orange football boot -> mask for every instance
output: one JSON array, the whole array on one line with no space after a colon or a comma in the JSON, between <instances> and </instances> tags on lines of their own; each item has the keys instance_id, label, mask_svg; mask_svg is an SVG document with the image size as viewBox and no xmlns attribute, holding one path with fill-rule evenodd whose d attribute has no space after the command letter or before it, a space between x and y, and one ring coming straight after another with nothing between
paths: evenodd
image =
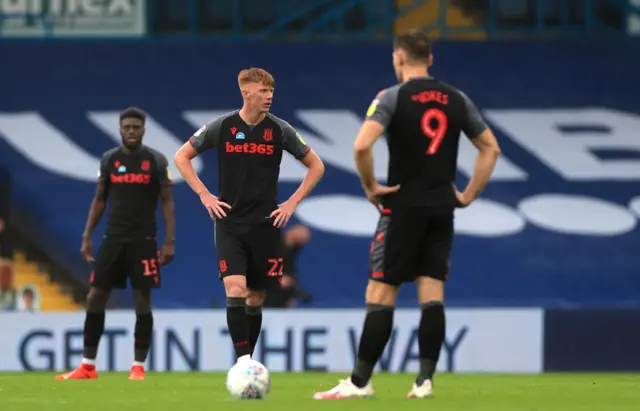
<instances>
[{"instance_id":1,"label":"orange football boot","mask_svg":"<svg viewBox=\"0 0 640 411\"><path fill-rule=\"evenodd\" d=\"M138 365L134 365L133 367L132 365L131 371L129 376L129 380L144 380L145 378L145 371L143 366Z\"/></svg>"},{"instance_id":2,"label":"orange football boot","mask_svg":"<svg viewBox=\"0 0 640 411\"><path fill-rule=\"evenodd\" d=\"M81 363L80 367L66 373L58 375L54 378L57 380L70 380L93 379L97 379L98 375L94 365L82 364Z\"/></svg>"}]
</instances>

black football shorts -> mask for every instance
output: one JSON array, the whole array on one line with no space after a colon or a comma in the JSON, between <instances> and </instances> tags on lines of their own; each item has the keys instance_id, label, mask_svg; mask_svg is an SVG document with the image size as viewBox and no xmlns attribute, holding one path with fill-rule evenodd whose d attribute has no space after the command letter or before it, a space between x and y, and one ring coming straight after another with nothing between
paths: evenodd
<instances>
[{"instance_id":1,"label":"black football shorts","mask_svg":"<svg viewBox=\"0 0 640 411\"><path fill-rule=\"evenodd\" d=\"M127 285L127 278L129 278L133 289L143 289L160 288L161 283L160 268L158 261L158 249L156 240L152 238L132 241L122 241L106 236L103 241L98 251L94 265L94 270L91 275L91 285L97 288L108 290L113 288L124 289Z\"/></svg>"},{"instance_id":2,"label":"black football shorts","mask_svg":"<svg viewBox=\"0 0 640 411\"><path fill-rule=\"evenodd\" d=\"M370 260L370 279L394 285L415 281L420 275L444 281L449 277L450 255L452 247L454 232L454 221L453 209L433 209L422 207L402 209L385 209L381 216L371 245Z\"/></svg>"},{"instance_id":3,"label":"black football shorts","mask_svg":"<svg viewBox=\"0 0 640 411\"><path fill-rule=\"evenodd\" d=\"M247 288L251 290L261 291L279 287L282 280L283 268L283 256L281 244L280 229L272 225L270 220L263 224L240 223L231 221L217 220L215 224L215 241L219 267L219 275L221 279L233 275L241 275L246 276Z\"/></svg>"}]
</instances>

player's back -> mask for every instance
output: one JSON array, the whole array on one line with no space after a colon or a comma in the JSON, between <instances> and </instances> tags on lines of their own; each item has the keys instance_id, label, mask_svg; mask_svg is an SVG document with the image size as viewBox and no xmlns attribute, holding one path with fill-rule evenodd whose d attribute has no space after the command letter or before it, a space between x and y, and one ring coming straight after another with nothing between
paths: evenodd
<instances>
[{"instance_id":1,"label":"player's back","mask_svg":"<svg viewBox=\"0 0 640 411\"><path fill-rule=\"evenodd\" d=\"M388 105L393 110L387 123L386 131L389 150L388 185L401 184L400 190L387 198L384 204L390 206L402 205L411 206L453 206L456 202L452 184L455 178L459 141L461 131L469 131L470 102L462 92L455 88L431 77L411 78L402 84L386 89L378 98L380 104Z\"/></svg>"}]
</instances>

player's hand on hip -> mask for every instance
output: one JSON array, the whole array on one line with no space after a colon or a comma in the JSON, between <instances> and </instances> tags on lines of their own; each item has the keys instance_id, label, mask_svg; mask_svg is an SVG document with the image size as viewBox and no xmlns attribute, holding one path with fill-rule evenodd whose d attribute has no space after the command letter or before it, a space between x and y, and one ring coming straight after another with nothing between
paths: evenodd
<instances>
[{"instance_id":1,"label":"player's hand on hip","mask_svg":"<svg viewBox=\"0 0 640 411\"><path fill-rule=\"evenodd\" d=\"M175 254L175 248L173 244L167 244L165 243L161 248L159 255L158 260L161 266L167 265L171 263L173 261Z\"/></svg>"},{"instance_id":2,"label":"player's hand on hip","mask_svg":"<svg viewBox=\"0 0 640 411\"><path fill-rule=\"evenodd\" d=\"M364 187L368 200L382 213L382 207L381 202L384 197L388 195L396 192L400 189L400 185L391 186L387 186L377 183L371 188Z\"/></svg>"},{"instance_id":3,"label":"player's hand on hip","mask_svg":"<svg viewBox=\"0 0 640 411\"><path fill-rule=\"evenodd\" d=\"M230 205L226 203L221 201L215 196L210 193L205 193L200 198L203 204L206 208L210 215L213 220L216 217L220 219L227 216L223 208L231 209Z\"/></svg>"},{"instance_id":4,"label":"player's hand on hip","mask_svg":"<svg viewBox=\"0 0 640 411\"><path fill-rule=\"evenodd\" d=\"M81 249L81 253L83 257L83 258L86 262L90 263L94 261L94 255L93 257L94 251L93 244L91 238L83 237Z\"/></svg>"},{"instance_id":5,"label":"player's hand on hip","mask_svg":"<svg viewBox=\"0 0 640 411\"><path fill-rule=\"evenodd\" d=\"M288 200L283 203L279 205L278 209L271 213L270 217L275 219L272 225L279 228L286 226L290 218L295 211L297 205L294 201Z\"/></svg>"},{"instance_id":6,"label":"player's hand on hip","mask_svg":"<svg viewBox=\"0 0 640 411\"><path fill-rule=\"evenodd\" d=\"M457 201L456 207L459 208L464 208L471 204L473 200L473 199L463 193L460 192L454 184L454 190L456 197L456 203Z\"/></svg>"}]
</instances>

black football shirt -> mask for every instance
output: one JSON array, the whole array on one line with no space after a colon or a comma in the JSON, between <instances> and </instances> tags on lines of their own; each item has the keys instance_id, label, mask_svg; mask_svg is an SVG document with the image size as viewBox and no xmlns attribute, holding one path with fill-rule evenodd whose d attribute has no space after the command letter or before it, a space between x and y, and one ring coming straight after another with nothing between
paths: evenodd
<instances>
[{"instance_id":1,"label":"black football shirt","mask_svg":"<svg viewBox=\"0 0 640 411\"><path fill-rule=\"evenodd\" d=\"M258 125L250 126L245 123L238 110L212 120L196 132L189 140L196 151L200 153L216 147L218 155L219 182L218 198L231 206L231 210L225 210L228 219L236 222L257 223L269 222L269 216L278 207L278 181L283 151L287 151L298 160L302 160L310 150L309 146L290 124L269 113Z\"/></svg>"},{"instance_id":2,"label":"black football shirt","mask_svg":"<svg viewBox=\"0 0 640 411\"><path fill-rule=\"evenodd\" d=\"M98 182L105 185L105 194L108 207L108 213L106 231L108 237L126 241L150 238L155 238L157 233L156 212L160 191L163 186L171 183L171 176L168 170L168 162L166 157L158 151L143 145L136 152L129 154L124 151L122 147L113 148L102 155Z\"/></svg>"},{"instance_id":3,"label":"black football shirt","mask_svg":"<svg viewBox=\"0 0 640 411\"><path fill-rule=\"evenodd\" d=\"M375 121L385 127L389 152L388 185L401 184L400 190L384 199L384 207L405 206L456 206L456 199L453 187L456 172L459 142L461 131L470 139L476 138L488 127L472 101L461 91L432 77L417 77L379 92L367 112L367 119Z\"/></svg>"}]
</instances>

